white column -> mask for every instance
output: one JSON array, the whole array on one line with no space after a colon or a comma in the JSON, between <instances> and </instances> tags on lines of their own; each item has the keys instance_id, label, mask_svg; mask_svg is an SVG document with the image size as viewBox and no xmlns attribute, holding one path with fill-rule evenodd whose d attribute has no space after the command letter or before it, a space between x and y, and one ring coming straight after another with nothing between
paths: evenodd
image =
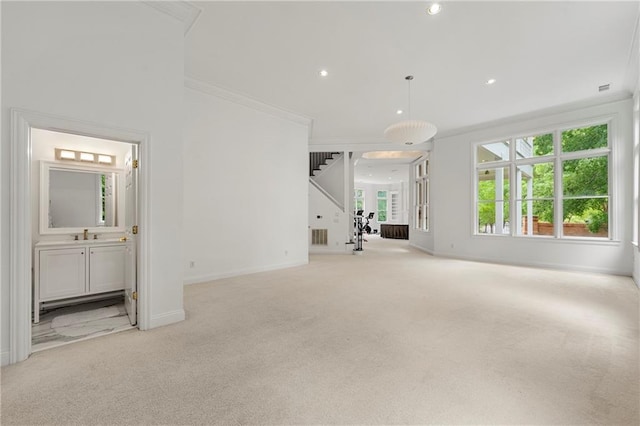
<instances>
[{"instance_id":1,"label":"white column","mask_svg":"<svg viewBox=\"0 0 640 426\"><path fill-rule=\"evenodd\" d=\"M495 196L496 201L495 206L495 234L503 234L503 225L504 221L503 212L503 206L504 202L503 198L504 188L504 168L497 168L495 174Z\"/></svg>"},{"instance_id":2,"label":"white column","mask_svg":"<svg viewBox=\"0 0 640 426\"><path fill-rule=\"evenodd\" d=\"M533 188L533 176L527 182L527 221L528 219L527 235L533 235L533 202L532 198Z\"/></svg>"},{"instance_id":3,"label":"white column","mask_svg":"<svg viewBox=\"0 0 640 426\"><path fill-rule=\"evenodd\" d=\"M516 166L516 181L515 179L516 196L515 211L511 213L511 219L512 227L516 226L515 227L515 235L522 235L522 196L521 192L522 178L522 172L520 168Z\"/></svg>"}]
</instances>

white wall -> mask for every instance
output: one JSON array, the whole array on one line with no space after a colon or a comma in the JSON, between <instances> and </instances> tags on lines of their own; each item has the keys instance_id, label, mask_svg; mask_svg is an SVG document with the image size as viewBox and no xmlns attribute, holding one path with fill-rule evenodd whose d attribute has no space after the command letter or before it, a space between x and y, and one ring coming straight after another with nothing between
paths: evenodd
<instances>
[{"instance_id":1,"label":"white wall","mask_svg":"<svg viewBox=\"0 0 640 426\"><path fill-rule=\"evenodd\" d=\"M431 183L432 195L431 199L435 254L487 261L547 267L577 269L627 275L631 275L633 260L631 240L632 160L632 144L631 99L550 115L542 115L523 121L501 124L459 135L436 140L431 158ZM489 236L473 236L474 210L472 145L477 142L487 141L533 132L582 120L615 115L611 136L615 153L609 167L616 175L614 181L616 185L611 196L611 207L615 215L615 231L616 241L584 242L568 240L557 241L540 238Z\"/></svg>"},{"instance_id":2,"label":"white wall","mask_svg":"<svg viewBox=\"0 0 640 426\"><path fill-rule=\"evenodd\" d=\"M150 272L151 288L150 301L151 327L183 319L182 254L182 123L184 28L182 23L140 2L2 2L2 213L2 285L2 350L4 362L9 348L9 290L10 152L9 107L21 108L109 126L148 132L151 136L150 149L150 166L150 227L140 230L151 234Z\"/></svg>"},{"instance_id":3,"label":"white wall","mask_svg":"<svg viewBox=\"0 0 640 426\"><path fill-rule=\"evenodd\" d=\"M184 279L186 283L201 282L224 277L308 263L308 127L207 93L188 88L185 90L184 197Z\"/></svg>"},{"instance_id":4,"label":"white wall","mask_svg":"<svg viewBox=\"0 0 640 426\"><path fill-rule=\"evenodd\" d=\"M353 228L353 220L351 215L343 211L312 184L309 182L309 216L308 220L309 226L309 250L313 253L343 253L352 251L355 246L344 244L350 241ZM328 243L326 247L316 246L311 246L311 229L327 229L327 233Z\"/></svg>"}]
</instances>

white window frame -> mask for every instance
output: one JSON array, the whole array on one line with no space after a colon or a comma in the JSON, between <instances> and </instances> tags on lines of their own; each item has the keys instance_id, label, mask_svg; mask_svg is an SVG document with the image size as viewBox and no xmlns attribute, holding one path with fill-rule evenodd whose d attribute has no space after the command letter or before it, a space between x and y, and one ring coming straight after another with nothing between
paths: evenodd
<instances>
[{"instance_id":1,"label":"white window frame","mask_svg":"<svg viewBox=\"0 0 640 426\"><path fill-rule=\"evenodd\" d=\"M472 144L473 172L473 231L475 236L533 238L539 239L574 240L583 240L587 242L593 242L612 241L618 239L614 221L615 214L617 207L614 202L615 186L615 176L612 171L614 162L613 135L615 131L615 125L611 116L602 118L560 125L545 129L533 131L510 137L504 137ZM608 203L609 207L608 222L608 237L563 236L563 204L564 198L562 176L562 163L566 160L600 157L605 155L608 160ZM552 162L554 166L554 232L552 236L540 235L529 235L518 233L519 226L512 226L517 221L513 217L517 209L517 184L515 177L518 166L539 164ZM510 216L509 221L511 225L508 233L479 233L478 214L478 176L480 171L498 168L508 168L510 174L509 185L509 208ZM607 125L607 147L580 151L563 153L561 147L562 131L596 126ZM516 158L516 139L542 135L553 134L553 154L519 159ZM509 160L490 161L478 163L478 147L488 144L509 141Z\"/></svg>"},{"instance_id":2,"label":"white window frame","mask_svg":"<svg viewBox=\"0 0 640 426\"><path fill-rule=\"evenodd\" d=\"M636 246L638 246L640 239L640 91L636 91L633 100L633 169L633 208L632 243Z\"/></svg>"},{"instance_id":3,"label":"white window frame","mask_svg":"<svg viewBox=\"0 0 640 426\"><path fill-rule=\"evenodd\" d=\"M360 198L362 201L362 208L363 212L366 212L366 192L364 189L360 188L354 188L354 210L358 210L357 206L357 202ZM362 195L361 197L357 197L357 191L361 191Z\"/></svg>"},{"instance_id":4,"label":"white window frame","mask_svg":"<svg viewBox=\"0 0 640 426\"><path fill-rule=\"evenodd\" d=\"M417 230L427 232L430 230L430 193L429 158L424 158L413 164L414 170L414 183L413 188L414 202L412 227ZM422 204L418 204L420 197L418 193L419 188L422 188ZM423 213L421 223L417 223L420 219L418 212L421 208ZM421 167L422 173L417 172Z\"/></svg>"},{"instance_id":5,"label":"white window frame","mask_svg":"<svg viewBox=\"0 0 640 426\"><path fill-rule=\"evenodd\" d=\"M386 223L390 222L390 214L389 210L390 204L390 196L389 198L390 191L386 189L377 189L376 192L376 211L375 209L377 221L379 223ZM385 220L380 220L379 200L383 200L382 199L386 200ZM379 194L380 192L384 192L385 196L380 198Z\"/></svg>"},{"instance_id":6,"label":"white window frame","mask_svg":"<svg viewBox=\"0 0 640 426\"><path fill-rule=\"evenodd\" d=\"M395 190L393 191L389 191L388 194L387 218L392 222L398 222L400 218L401 209L400 196L400 192Z\"/></svg>"}]
</instances>

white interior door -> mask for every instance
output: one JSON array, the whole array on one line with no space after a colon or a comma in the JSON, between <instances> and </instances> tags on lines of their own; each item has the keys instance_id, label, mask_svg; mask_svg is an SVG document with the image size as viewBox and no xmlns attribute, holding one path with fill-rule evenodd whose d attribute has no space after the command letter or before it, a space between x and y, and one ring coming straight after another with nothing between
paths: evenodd
<instances>
[{"instance_id":1,"label":"white interior door","mask_svg":"<svg viewBox=\"0 0 640 426\"><path fill-rule=\"evenodd\" d=\"M137 203L138 199L137 194L137 145L132 145L131 151L125 156L125 234L127 241L126 245L125 264L125 307L132 325L137 324L137 242L136 237L137 231L134 232L134 227L137 227Z\"/></svg>"}]
</instances>

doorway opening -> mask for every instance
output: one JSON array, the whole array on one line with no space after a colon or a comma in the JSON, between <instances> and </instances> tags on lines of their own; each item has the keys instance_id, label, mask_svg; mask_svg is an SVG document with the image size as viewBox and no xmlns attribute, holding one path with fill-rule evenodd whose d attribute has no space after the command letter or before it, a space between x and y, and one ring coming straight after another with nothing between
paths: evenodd
<instances>
[{"instance_id":1,"label":"doorway opening","mask_svg":"<svg viewBox=\"0 0 640 426\"><path fill-rule=\"evenodd\" d=\"M356 212L362 210L369 229L365 238L397 239L408 240L412 221L413 212L411 207L413 198L412 165L427 154L423 151L373 151L360 153L354 165L354 204Z\"/></svg>"},{"instance_id":2,"label":"doorway opening","mask_svg":"<svg viewBox=\"0 0 640 426\"><path fill-rule=\"evenodd\" d=\"M11 109L11 199L9 245L9 303L12 308L9 314L9 346L8 359L3 359L3 364L12 364L26 359L32 351L32 327L36 315L45 314L56 308L50 304L56 301L73 306L80 302L93 302L111 292L124 290L124 304L130 304L127 317L141 330L147 329L150 322L149 250L150 246L149 221L149 199L150 135L145 132L108 126L49 114L19 109ZM104 190L91 215L98 221L74 226L60 224L78 212L67 213L64 220L49 219L49 194L41 202L41 196L50 189L49 182L43 183L40 178L51 180L50 175L41 170L56 170L68 173L81 173L88 165L102 172L93 176L93 182L103 184ZM63 138L65 150L49 151L47 160L33 156L33 136L41 131L48 131ZM70 141L75 137L102 139L111 146L122 143L132 154L127 161L108 163L109 148L84 144L73 145ZM36 275L42 272L42 265L46 271L45 277L53 278L52 282L44 283L45 292L36 288ZM127 203L135 208L124 210L125 202L119 202L118 193L136 197L134 202ZM117 263L124 264L126 286L116 286L123 270L112 266ZM37 251L45 251L45 263L35 259ZM107 192L107 179L111 180L114 192ZM113 218L118 218L110 230L105 228ZM71 279L58 279L67 272ZM65 207L74 206L72 202L63 203Z\"/></svg>"},{"instance_id":3,"label":"doorway opening","mask_svg":"<svg viewBox=\"0 0 640 426\"><path fill-rule=\"evenodd\" d=\"M137 287L135 234L131 229L137 222L137 144L35 128L31 132L31 203L32 266L33 274L31 347L33 352L132 328L137 325Z\"/></svg>"}]
</instances>

